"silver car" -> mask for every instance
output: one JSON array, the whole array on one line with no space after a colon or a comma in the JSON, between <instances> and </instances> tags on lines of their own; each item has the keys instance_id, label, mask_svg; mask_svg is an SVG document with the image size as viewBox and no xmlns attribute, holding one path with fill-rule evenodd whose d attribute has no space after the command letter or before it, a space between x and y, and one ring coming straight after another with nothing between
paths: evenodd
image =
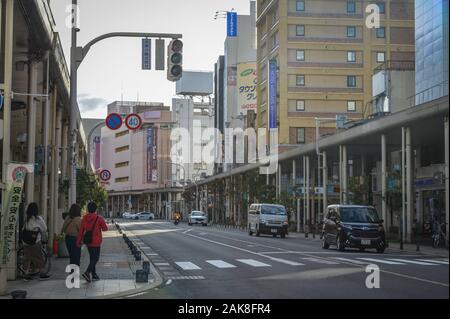
<instances>
[{"instance_id":1,"label":"silver car","mask_svg":"<svg viewBox=\"0 0 450 319\"><path fill-rule=\"evenodd\" d=\"M188 225L190 226L196 224L200 224L204 226L207 226L207 223L208 221L206 213L205 213L201 211L193 211L189 214Z\"/></svg>"}]
</instances>

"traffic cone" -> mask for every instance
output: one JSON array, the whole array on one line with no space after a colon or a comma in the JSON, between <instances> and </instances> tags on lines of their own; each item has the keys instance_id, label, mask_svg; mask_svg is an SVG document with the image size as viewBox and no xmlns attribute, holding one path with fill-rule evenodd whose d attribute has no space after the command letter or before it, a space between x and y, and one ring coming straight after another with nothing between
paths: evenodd
<instances>
[{"instance_id":1,"label":"traffic cone","mask_svg":"<svg viewBox=\"0 0 450 319\"><path fill-rule=\"evenodd\" d=\"M56 234L54 234L53 245L53 255L57 255L58 253L58 242Z\"/></svg>"}]
</instances>

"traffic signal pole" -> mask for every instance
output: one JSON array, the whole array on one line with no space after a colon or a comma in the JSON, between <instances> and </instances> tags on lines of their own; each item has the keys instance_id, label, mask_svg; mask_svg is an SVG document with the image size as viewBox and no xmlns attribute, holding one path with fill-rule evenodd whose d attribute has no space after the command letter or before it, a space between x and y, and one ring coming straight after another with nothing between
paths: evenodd
<instances>
[{"instance_id":1,"label":"traffic signal pole","mask_svg":"<svg viewBox=\"0 0 450 319\"><path fill-rule=\"evenodd\" d=\"M70 131L70 158L69 205L76 203L76 160L77 140L78 126L77 119L79 115L77 101L77 75L78 69L93 45L103 40L115 37L155 38L161 39L165 38L170 39L181 39L183 35L179 34L153 33L125 32L117 32L104 34L94 39L83 47L77 47L77 33L80 31L77 25L77 14L78 0L72 0L72 28L71 61L70 66L71 70L70 79Z\"/></svg>"}]
</instances>

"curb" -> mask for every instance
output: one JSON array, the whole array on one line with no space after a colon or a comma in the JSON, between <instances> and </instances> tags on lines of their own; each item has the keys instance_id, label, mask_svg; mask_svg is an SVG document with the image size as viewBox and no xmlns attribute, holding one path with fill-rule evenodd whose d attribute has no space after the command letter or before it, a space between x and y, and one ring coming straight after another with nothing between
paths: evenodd
<instances>
[{"instance_id":1,"label":"curb","mask_svg":"<svg viewBox=\"0 0 450 319\"><path fill-rule=\"evenodd\" d=\"M156 268L151 261L149 257L145 254L143 250L138 247L138 248L141 252L142 255L145 256L146 261L148 261L150 265L150 271L154 278L155 278L155 282L151 284L147 285L143 287L125 291L123 292L107 295L90 298L86 298L89 299L120 299L128 297L128 296L137 294L145 292L149 290L151 290L160 286L163 284L163 279L159 272L158 272ZM117 228L115 231L118 233Z\"/></svg>"}]
</instances>

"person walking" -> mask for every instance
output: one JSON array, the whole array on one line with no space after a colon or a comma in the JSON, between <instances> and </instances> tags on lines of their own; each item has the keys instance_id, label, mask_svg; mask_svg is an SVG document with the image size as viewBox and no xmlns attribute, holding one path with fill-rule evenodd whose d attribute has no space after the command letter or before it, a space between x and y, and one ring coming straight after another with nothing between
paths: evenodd
<instances>
[{"instance_id":1,"label":"person walking","mask_svg":"<svg viewBox=\"0 0 450 319\"><path fill-rule=\"evenodd\" d=\"M103 217L96 214L97 206L94 202L90 202L87 207L88 211L87 215L83 217L77 239L77 245L80 249L83 243L88 247L90 261L87 269L83 276L84 279L88 282L101 280L100 279L96 271L96 264L98 263L100 256L100 250L102 242L102 231L107 231L108 227Z\"/></svg>"},{"instance_id":2,"label":"person walking","mask_svg":"<svg viewBox=\"0 0 450 319\"><path fill-rule=\"evenodd\" d=\"M26 220L22 232L22 240L24 244L24 268L27 272L27 274L24 278L25 282L34 278L29 274L31 269L31 265L37 269L39 269L39 280L45 280L51 277L44 272L45 260L42 254L42 245L43 235L45 236L47 229L46 223L43 218L39 215L37 203L30 203L26 212Z\"/></svg>"},{"instance_id":3,"label":"person walking","mask_svg":"<svg viewBox=\"0 0 450 319\"><path fill-rule=\"evenodd\" d=\"M62 227L61 233L65 235L65 241L67 249L69 253L70 259L70 264L80 266L81 248L77 246L77 239L81 226L81 207L77 204L73 204L71 207Z\"/></svg>"}]
</instances>

